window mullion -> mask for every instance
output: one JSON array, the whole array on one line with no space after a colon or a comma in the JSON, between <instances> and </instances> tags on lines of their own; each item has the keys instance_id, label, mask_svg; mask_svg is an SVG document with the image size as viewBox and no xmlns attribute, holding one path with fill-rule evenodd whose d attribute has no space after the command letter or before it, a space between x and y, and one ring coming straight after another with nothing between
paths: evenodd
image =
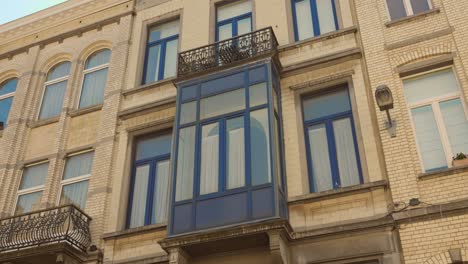
<instances>
[{"instance_id":1,"label":"window mullion","mask_svg":"<svg viewBox=\"0 0 468 264\"><path fill-rule=\"evenodd\" d=\"M440 109L439 102L434 102L432 103L432 107L434 114L435 120L438 128L445 154L448 168L452 166L451 162L452 160L452 151L450 141L447 132L445 128L445 123Z\"/></svg>"},{"instance_id":2,"label":"window mullion","mask_svg":"<svg viewBox=\"0 0 468 264\"><path fill-rule=\"evenodd\" d=\"M310 1L311 14L313 26L314 36L319 36L320 34L320 23L318 17L318 13L316 1L318 0L310 0L311 2Z\"/></svg>"},{"instance_id":3,"label":"window mullion","mask_svg":"<svg viewBox=\"0 0 468 264\"><path fill-rule=\"evenodd\" d=\"M333 132L333 126L332 122L334 120L330 119L325 122L329 153L330 165L332 174L333 186L335 188L340 188L341 186L341 181L339 175L338 163L336 151L336 145Z\"/></svg>"},{"instance_id":4,"label":"window mullion","mask_svg":"<svg viewBox=\"0 0 468 264\"><path fill-rule=\"evenodd\" d=\"M218 176L218 192L223 192L226 190L226 186L227 170L226 171L227 158L226 149L227 151L226 142L226 126L227 118L224 118L219 121L219 153L218 157L219 161Z\"/></svg>"},{"instance_id":5,"label":"window mullion","mask_svg":"<svg viewBox=\"0 0 468 264\"><path fill-rule=\"evenodd\" d=\"M12 92L7 94L1 95L0 96L0 100L6 99L14 96L15 92Z\"/></svg>"},{"instance_id":6,"label":"window mullion","mask_svg":"<svg viewBox=\"0 0 468 264\"><path fill-rule=\"evenodd\" d=\"M164 75L165 57L166 51L167 41L162 41L160 45L160 52L159 69L158 76L157 80L162 80L164 79Z\"/></svg>"},{"instance_id":7,"label":"window mullion","mask_svg":"<svg viewBox=\"0 0 468 264\"><path fill-rule=\"evenodd\" d=\"M407 16L413 15L414 14L411 3L411 0L403 0L405 8L406 8Z\"/></svg>"},{"instance_id":8,"label":"window mullion","mask_svg":"<svg viewBox=\"0 0 468 264\"><path fill-rule=\"evenodd\" d=\"M151 224L152 208L152 203L154 195L154 188L155 184L154 183L156 175L155 170L155 161L152 161L149 163L150 167L148 178L148 183L146 201L145 213L145 217L144 224L147 225Z\"/></svg>"}]
</instances>

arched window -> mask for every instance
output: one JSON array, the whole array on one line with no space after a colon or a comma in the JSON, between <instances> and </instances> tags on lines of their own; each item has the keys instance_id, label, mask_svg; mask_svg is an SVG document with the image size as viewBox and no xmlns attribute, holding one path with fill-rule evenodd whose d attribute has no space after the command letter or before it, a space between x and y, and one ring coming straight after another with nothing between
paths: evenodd
<instances>
[{"instance_id":1,"label":"arched window","mask_svg":"<svg viewBox=\"0 0 468 264\"><path fill-rule=\"evenodd\" d=\"M60 115L62 108L68 80L70 69L71 62L63 62L58 64L51 69L48 74L45 84L39 116L39 120L51 118Z\"/></svg>"},{"instance_id":2,"label":"arched window","mask_svg":"<svg viewBox=\"0 0 468 264\"><path fill-rule=\"evenodd\" d=\"M101 104L104 98L104 94L108 71L109 63L111 52L109 49L104 49L96 52L89 57L86 62L84 70L84 74L81 93L79 103L79 108L83 108L95 105Z\"/></svg>"},{"instance_id":3,"label":"arched window","mask_svg":"<svg viewBox=\"0 0 468 264\"><path fill-rule=\"evenodd\" d=\"M15 79L10 79L0 84L0 129L1 131L6 125L8 118L9 113L13 100L14 94L16 90L18 79L14 78Z\"/></svg>"}]
</instances>

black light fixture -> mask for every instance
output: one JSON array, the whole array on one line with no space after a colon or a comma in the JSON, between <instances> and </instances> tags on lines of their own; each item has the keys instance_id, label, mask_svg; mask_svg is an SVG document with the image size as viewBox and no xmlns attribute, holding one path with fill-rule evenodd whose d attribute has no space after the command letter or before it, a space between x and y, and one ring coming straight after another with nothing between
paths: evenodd
<instances>
[{"instance_id":1,"label":"black light fixture","mask_svg":"<svg viewBox=\"0 0 468 264\"><path fill-rule=\"evenodd\" d=\"M389 111L391 108L392 110L394 106L393 103L393 98L392 93L388 86L384 85L379 85L381 86L378 86L375 92L375 98L378 106L381 111L386 111L388 121L386 124L386 126L392 138L396 136L396 121L392 120Z\"/></svg>"}]
</instances>

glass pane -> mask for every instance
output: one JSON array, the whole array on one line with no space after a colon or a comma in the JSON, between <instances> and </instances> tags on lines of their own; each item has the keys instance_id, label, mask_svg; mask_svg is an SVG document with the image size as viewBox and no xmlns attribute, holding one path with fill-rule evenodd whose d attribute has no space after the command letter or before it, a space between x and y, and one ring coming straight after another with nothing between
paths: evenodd
<instances>
[{"instance_id":1,"label":"glass pane","mask_svg":"<svg viewBox=\"0 0 468 264\"><path fill-rule=\"evenodd\" d=\"M416 14L427 11L430 9L428 1L430 0L410 0L412 5L413 13Z\"/></svg>"},{"instance_id":2,"label":"glass pane","mask_svg":"<svg viewBox=\"0 0 468 264\"><path fill-rule=\"evenodd\" d=\"M336 92L330 93L323 95L310 98L306 98L303 102L304 112L304 117L305 121L313 120L340 113L350 111L351 109L349 98L347 90L341 90Z\"/></svg>"},{"instance_id":3,"label":"glass pane","mask_svg":"<svg viewBox=\"0 0 468 264\"><path fill-rule=\"evenodd\" d=\"M82 108L94 105L97 105L102 103L104 99L104 94L107 78L108 68L106 68L86 74L84 78L82 91L80 101L79 108Z\"/></svg>"},{"instance_id":4,"label":"glass pane","mask_svg":"<svg viewBox=\"0 0 468 264\"><path fill-rule=\"evenodd\" d=\"M19 190L22 190L34 187L36 187L44 185L46 178L48 174L48 167L49 163L42 163L44 164L35 165L30 167L26 167L23 172L22 179Z\"/></svg>"},{"instance_id":5,"label":"glass pane","mask_svg":"<svg viewBox=\"0 0 468 264\"><path fill-rule=\"evenodd\" d=\"M181 100L184 101L192 99L194 99L197 97L198 87L197 85L192 85L194 86L190 86L182 88L182 91Z\"/></svg>"},{"instance_id":6,"label":"glass pane","mask_svg":"<svg viewBox=\"0 0 468 264\"><path fill-rule=\"evenodd\" d=\"M3 126L6 127L6 125L11 107L13 101L13 97L11 97L4 99L0 100L0 122L3 122Z\"/></svg>"},{"instance_id":7,"label":"glass pane","mask_svg":"<svg viewBox=\"0 0 468 264\"><path fill-rule=\"evenodd\" d=\"M232 24L230 23L218 27L218 41L220 41L231 38L233 37L232 32Z\"/></svg>"},{"instance_id":8,"label":"glass pane","mask_svg":"<svg viewBox=\"0 0 468 264\"><path fill-rule=\"evenodd\" d=\"M130 222L129 227L131 228L145 225L145 216L147 201L146 203L148 188L150 168L149 163L138 167L136 169L134 181L133 194L131 207L131 211Z\"/></svg>"},{"instance_id":9,"label":"glass pane","mask_svg":"<svg viewBox=\"0 0 468 264\"><path fill-rule=\"evenodd\" d=\"M244 14L252 12L252 8L250 0L248 1L236 1L232 3L223 5L218 7L217 10L217 22L222 21L227 19L236 17Z\"/></svg>"},{"instance_id":10,"label":"glass pane","mask_svg":"<svg viewBox=\"0 0 468 264\"><path fill-rule=\"evenodd\" d=\"M141 160L158 156L170 154L171 150L172 137L171 133L166 135L162 135L142 138L137 140L135 160Z\"/></svg>"},{"instance_id":11,"label":"glass pane","mask_svg":"<svg viewBox=\"0 0 468 264\"><path fill-rule=\"evenodd\" d=\"M88 181L86 180L87 181L82 181L77 183L66 185L63 188L61 195L60 204L62 205L69 204L73 204L83 209L85 208L88 190Z\"/></svg>"},{"instance_id":12,"label":"glass pane","mask_svg":"<svg viewBox=\"0 0 468 264\"><path fill-rule=\"evenodd\" d=\"M219 165L219 123L202 126L201 153L201 160L200 183L200 195L216 192L218 191Z\"/></svg>"},{"instance_id":13,"label":"glass pane","mask_svg":"<svg viewBox=\"0 0 468 264\"><path fill-rule=\"evenodd\" d=\"M18 196L18 199L15 212L15 215L18 215L28 213L39 209L40 201L42 195L42 191L37 192Z\"/></svg>"},{"instance_id":14,"label":"glass pane","mask_svg":"<svg viewBox=\"0 0 468 264\"><path fill-rule=\"evenodd\" d=\"M179 20L176 20L171 22L160 25L150 29L149 36L149 42L157 41L158 40L173 36L179 34L179 29L180 25L179 24Z\"/></svg>"},{"instance_id":15,"label":"glass pane","mask_svg":"<svg viewBox=\"0 0 468 264\"><path fill-rule=\"evenodd\" d=\"M197 108L197 101L194 101L192 102L181 104L180 117L180 125L196 121Z\"/></svg>"},{"instance_id":16,"label":"glass pane","mask_svg":"<svg viewBox=\"0 0 468 264\"><path fill-rule=\"evenodd\" d=\"M360 180L358 166L357 162L356 147L354 141L352 127L350 118L346 118L334 121L333 122L333 126L334 136L336 147L336 152L338 164L339 174L340 175L341 187L356 185L361 184Z\"/></svg>"},{"instance_id":17,"label":"glass pane","mask_svg":"<svg viewBox=\"0 0 468 264\"><path fill-rule=\"evenodd\" d=\"M159 76L160 56L160 50L161 46L159 45L155 45L157 46L150 47L148 50L146 66L145 78L144 83L145 84L153 82L157 80L159 80Z\"/></svg>"},{"instance_id":18,"label":"glass pane","mask_svg":"<svg viewBox=\"0 0 468 264\"><path fill-rule=\"evenodd\" d=\"M276 145L274 154L275 156L275 170L276 178L280 187L282 187L283 184L282 179L281 167L280 152L281 141L279 137L280 133L279 122L278 118L275 114L275 122L274 137L274 141Z\"/></svg>"},{"instance_id":19,"label":"glass pane","mask_svg":"<svg viewBox=\"0 0 468 264\"><path fill-rule=\"evenodd\" d=\"M406 15L405 7L404 6L403 0L387 0L387 5L391 19L392 20L394 20L405 17Z\"/></svg>"},{"instance_id":20,"label":"glass pane","mask_svg":"<svg viewBox=\"0 0 468 264\"><path fill-rule=\"evenodd\" d=\"M245 186L245 148L244 121L244 117L238 117L238 118L227 120L226 129L226 144L227 152L226 150L227 173L227 189L232 189Z\"/></svg>"},{"instance_id":21,"label":"glass pane","mask_svg":"<svg viewBox=\"0 0 468 264\"><path fill-rule=\"evenodd\" d=\"M108 49L104 49L106 50L102 50L95 53L88 58L86 64L85 69L88 69L98 66L108 63L109 63L110 59L111 51Z\"/></svg>"},{"instance_id":22,"label":"glass pane","mask_svg":"<svg viewBox=\"0 0 468 264\"><path fill-rule=\"evenodd\" d=\"M331 168L330 163L330 159L328 142L326 128L324 124L320 124L308 128L309 145L309 149L311 157L312 165L312 175L314 188L315 192L319 192L327 190L333 189L333 184Z\"/></svg>"},{"instance_id":23,"label":"glass pane","mask_svg":"<svg viewBox=\"0 0 468 264\"><path fill-rule=\"evenodd\" d=\"M241 110L245 108L245 89L243 88L214 96L208 97L200 100L200 118L203 119L220 115Z\"/></svg>"},{"instance_id":24,"label":"glass pane","mask_svg":"<svg viewBox=\"0 0 468 264\"><path fill-rule=\"evenodd\" d=\"M250 107L253 107L259 105L266 104L267 102L267 87L266 83L261 83L259 84L253 85L249 87L249 95L250 95L249 99Z\"/></svg>"},{"instance_id":25,"label":"glass pane","mask_svg":"<svg viewBox=\"0 0 468 264\"><path fill-rule=\"evenodd\" d=\"M274 110L277 111L278 111L279 108L278 105L279 102L276 90L273 90L273 100Z\"/></svg>"},{"instance_id":26,"label":"glass pane","mask_svg":"<svg viewBox=\"0 0 468 264\"><path fill-rule=\"evenodd\" d=\"M0 96L11 93L16 91L17 83L18 83L18 79L14 78L7 81L0 85Z\"/></svg>"},{"instance_id":27,"label":"glass pane","mask_svg":"<svg viewBox=\"0 0 468 264\"><path fill-rule=\"evenodd\" d=\"M167 78L172 77L176 75L176 71L178 46L178 41L177 39L172 41L167 42L166 47L165 61L164 70L164 77L162 78Z\"/></svg>"},{"instance_id":28,"label":"glass pane","mask_svg":"<svg viewBox=\"0 0 468 264\"><path fill-rule=\"evenodd\" d=\"M440 136L438 129L431 106L425 106L417 108L411 110L415 128L417 141L419 146L419 150L421 154L425 170L428 171L441 168L447 168L447 162L444 151Z\"/></svg>"},{"instance_id":29,"label":"glass pane","mask_svg":"<svg viewBox=\"0 0 468 264\"><path fill-rule=\"evenodd\" d=\"M313 37L314 35L312 16L311 11L310 0L296 0L295 2L296 20L297 25L298 40L302 40Z\"/></svg>"},{"instance_id":30,"label":"glass pane","mask_svg":"<svg viewBox=\"0 0 468 264\"><path fill-rule=\"evenodd\" d=\"M67 86L67 81L61 82L45 86L45 89L41 106L39 117L40 120L49 118L54 117L60 115L62 108L66 90Z\"/></svg>"},{"instance_id":31,"label":"glass pane","mask_svg":"<svg viewBox=\"0 0 468 264\"><path fill-rule=\"evenodd\" d=\"M468 122L460 99L456 99L440 103L440 107L449 139L452 150L452 155L454 156L458 153L462 152L464 153L468 153Z\"/></svg>"},{"instance_id":32,"label":"glass pane","mask_svg":"<svg viewBox=\"0 0 468 264\"><path fill-rule=\"evenodd\" d=\"M69 75L71 63L69 62L64 62L54 66L48 73L46 82L47 81L49 81L54 80L59 78L64 77Z\"/></svg>"},{"instance_id":33,"label":"glass pane","mask_svg":"<svg viewBox=\"0 0 468 264\"><path fill-rule=\"evenodd\" d=\"M250 17L238 21L238 35L240 35L248 33L252 31L251 20L251 18Z\"/></svg>"},{"instance_id":34,"label":"glass pane","mask_svg":"<svg viewBox=\"0 0 468 264\"><path fill-rule=\"evenodd\" d=\"M459 92L457 81L451 69L448 69L440 71L423 75L410 79L404 80L404 89L406 98L409 103L413 103L438 96L442 96L446 94Z\"/></svg>"},{"instance_id":35,"label":"glass pane","mask_svg":"<svg viewBox=\"0 0 468 264\"><path fill-rule=\"evenodd\" d=\"M91 174L92 163L93 163L94 152L88 152L86 153L69 157L67 160L65 168L64 173L63 179L69 179L77 177Z\"/></svg>"},{"instance_id":36,"label":"glass pane","mask_svg":"<svg viewBox=\"0 0 468 264\"><path fill-rule=\"evenodd\" d=\"M191 199L193 194L193 180L194 168L195 146L195 134L196 130L194 126L186 128L179 130L178 144L177 163L176 201Z\"/></svg>"},{"instance_id":37,"label":"glass pane","mask_svg":"<svg viewBox=\"0 0 468 264\"><path fill-rule=\"evenodd\" d=\"M318 17L320 30L320 33L323 34L337 30L336 29L336 27L334 17L334 11L332 3L333 0L316 0Z\"/></svg>"},{"instance_id":38,"label":"glass pane","mask_svg":"<svg viewBox=\"0 0 468 264\"><path fill-rule=\"evenodd\" d=\"M250 118L251 148L251 169L252 185L258 185L271 182L270 147L269 124L268 117L268 113L267 109L262 109L255 111L251 112Z\"/></svg>"},{"instance_id":39,"label":"glass pane","mask_svg":"<svg viewBox=\"0 0 468 264\"><path fill-rule=\"evenodd\" d=\"M153 224L165 223L167 220L167 215L169 200L169 181L170 161L168 160L166 161L161 161L156 164L156 177L154 191L155 189L155 194L153 200L153 210L151 222Z\"/></svg>"}]
</instances>

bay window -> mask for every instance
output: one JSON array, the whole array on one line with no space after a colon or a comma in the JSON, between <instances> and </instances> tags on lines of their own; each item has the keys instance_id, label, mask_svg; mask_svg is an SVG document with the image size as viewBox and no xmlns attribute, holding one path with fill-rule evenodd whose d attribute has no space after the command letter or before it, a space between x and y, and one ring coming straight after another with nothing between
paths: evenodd
<instances>
[{"instance_id":1,"label":"bay window","mask_svg":"<svg viewBox=\"0 0 468 264\"><path fill-rule=\"evenodd\" d=\"M452 68L446 68L403 79L405 95L413 125L422 167L424 171L428 172L442 169L452 167L452 158L459 152L468 153L468 124L466 107L455 75Z\"/></svg>"},{"instance_id":2,"label":"bay window","mask_svg":"<svg viewBox=\"0 0 468 264\"><path fill-rule=\"evenodd\" d=\"M335 0L292 0L293 17L295 28L295 37L296 41L302 40L327 33L335 31L339 28Z\"/></svg>"},{"instance_id":3,"label":"bay window","mask_svg":"<svg viewBox=\"0 0 468 264\"><path fill-rule=\"evenodd\" d=\"M17 82L18 84L18 79L14 78L6 81L1 84L0 85L0 130L7 126L6 125L13 100L14 95L16 90Z\"/></svg>"},{"instance_id":4,"label":"bay window","mask_svg":"<svg viewBox=\"0 0 468 264\"><path fill-rule=\"evenodd\" d=\"M347 87L341 86L323 93L308 95L304 97L302 102L307 155L309 175L310 192L319 192L348 186L357 185L362 183L362 175L357 145L349 93Z\"/></svg>"},{"instance_id":5,"label":"bay window","mask_svg":"<svg viewBox=\"0 0 468 264\"><path fill-rule=\"evenodd\" d=\"M394 20L408 16L414 15L420 13L427 11L431 9L431 0L386 0L388 10L391 20Z\"/></svg>"},{"instance_id":6,"label":"bay window","mask_svg":"<svg viewBox=\"0 0 468 264\"><path fill-rule=\"evenodd\" d=\"M38 209L40 204L45 185L44 186L48 173L48 167L49 163L45 163L35 164L25 167L23 171L20 185L17 194L17 198L15 211L15 215L25 214Z\"/></svg>"}]
</instances>

